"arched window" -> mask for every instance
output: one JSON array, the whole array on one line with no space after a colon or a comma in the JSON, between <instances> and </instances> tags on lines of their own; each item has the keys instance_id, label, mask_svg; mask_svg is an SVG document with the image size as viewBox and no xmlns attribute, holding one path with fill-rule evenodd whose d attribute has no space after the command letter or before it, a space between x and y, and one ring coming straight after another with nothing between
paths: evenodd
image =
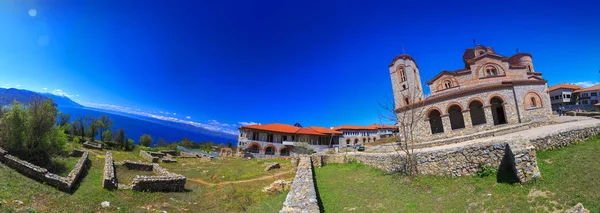
<instances>
[{"instance_id":1,"label":"arched window","mask_svg":"<svg viewBox=\"0 0 600 213\"><path fill-rule=\"evenodd\" d=\"M431 110L433 111L429 112L428 116L431 132L433 134L439 133L443 133L444 132L443 128L443 124L440 111L436 110Z\"/></svg>"},{"instance_id":2,"label":"arched window","mask_svg":"<svg viewBox=\"0 0 600 213\"><path fill-rule=\"evenodd\" d=\"M479 51L479 55L483 55L485 52L486 51Z\"/></svg>"},{"instance_id":3,"label":"arched window","mask_svg":"<svg viewBox=\"0 0 600 213\"><path fill-rule=\"evenodd\" d=\"M535 97L531 97L530 100L531 98L531 107L537 107L537 105Z\"/></svg>"},{"instance_id":4,"label":"arched window","mask_svg":"<svg viewBox=\"0 0 600 213\"><path fill-rule=\"evenodd\" d=\"M402 85L402 86L404 90L407 88L405 84Z\"/></svg>"},{"instance_id":5,"label":"arched window","mask_svg":"<svg viewBox=\"0 0 600 213\"><path fill-rule=\"evenodd\" d=\"M408 97L405 97L404 99L405 105L409 105L410 103Z\"/></svg>"},{"instance_id":6,"label":"arched window","mask_svg":"<svg viewBox=\"0 0 600 213\"><path fill-rule=\"evenodd\" d=\"M406 81L406 74L404 68L399 68L398 73L399 77L399 81L402 82Z\"/></svg>"},{"instance_id":7,"label":"arched window","mask_svg":"<svg viewBox=\"0 0 600 213\"><path fill-rule=\"evenodd\" d=\"M268 155L274 155L275 153L275 148L271 146L269 146L265 148L265 154Z\"/></svg>"},{"instance_id":8,"label":"arched window","mask_svg":"<svg viewBox=\"0 0 600 213\"><path fill-rule=\"evenodd\" d=\"M446 88L447 89L451 87L452 86L451 81L447 80L444 82L445 89Z\"/></svg>"},{"instance_id":9,"label":"arched window","mask_svg":"<svg viewBox=\"0 0 600 213\"><path fill-rule=\"evenodd\" d=\"M485 69L485 75L488 76L494 76L498 75L498 72L496 68L492 66L487 66Z\"/></svg>"},{"instance_id":10,"label":"arched window","mask_svg":"<svg viewBox=\"0 0 600 213\"><path fill-rule=\"evenodd\" d=\"M527 65L527 70L528 72L532 72L531 65Z\"/></svg>"}]
</instances>

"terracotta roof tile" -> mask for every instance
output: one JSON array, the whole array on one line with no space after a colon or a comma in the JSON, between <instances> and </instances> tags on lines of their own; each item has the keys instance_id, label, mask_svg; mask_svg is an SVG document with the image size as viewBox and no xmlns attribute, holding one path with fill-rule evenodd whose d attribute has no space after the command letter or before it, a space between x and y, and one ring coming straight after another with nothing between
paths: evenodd
<instances>
[{"instance_id":1,"label":"terracotta roof tile","mask_svg":"<svg viewBox=\"0 0 600 213\"><path fill-rule=\"evenodd\" d=\"M548 89L549 92L552 91L559 89L565 89L578 90L583 89L583 88L577 85L571 84L558 84L553 86Z\"/></svg>"},{"instance_id":2,"label":"terracotta roof tile","mask_svg":"<svg viewBox=\"0 0 600 213\"><path fill-rule=\"evenodd\" d=\"M390 129L397 128L394 126L389 126L373 124L374 125L364 126L346 125L340 126L334 129L335 130L337 131L342 130L369 130L386 129Z\"/></svg>"},{"instance_id":3,"label":"terracotta roof tile","mask_svg":"<svg viewBox=\"0 0 600 213\"><path fill-rule=\"evenodd\" d=\"M309 128L314 130L320 133L327 134L342 134L342 132L336 131L328 128L315 126L310 126Z\"/></svg>"},{"instance_id":4,"label":"terracotta roof tile","mask_svg":"<svg viewBox=\"0 0 600 213\"><path fill-rule=\"evenodd\" d=\"M596 85L595 85L591 87L580 89L573 91L576 92L580 92L595 91L600 90L600 84Z\"/></svg>"}]
</instances>

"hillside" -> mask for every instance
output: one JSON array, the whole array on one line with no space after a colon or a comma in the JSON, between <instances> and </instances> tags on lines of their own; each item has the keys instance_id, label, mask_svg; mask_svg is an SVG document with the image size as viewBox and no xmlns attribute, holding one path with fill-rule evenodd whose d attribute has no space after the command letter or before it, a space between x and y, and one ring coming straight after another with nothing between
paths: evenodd
<instances>
[{"instance_id":1,"label":"hillside","mask_svg":"<svg viewBox=\"0 0 600 213\"><path fill-rule=\"evenodd\" d=\"M12 104L15 100L21 103L25 104L30 102L34 98L50 98L59 106L82 107L83 106L73 101L67 97L61 96L56 95L48 93L40 93L27 90L16 89L12 88L4 89L6 88L0 88L0 105L5 105Z\"/></svg>"}]
</instances>

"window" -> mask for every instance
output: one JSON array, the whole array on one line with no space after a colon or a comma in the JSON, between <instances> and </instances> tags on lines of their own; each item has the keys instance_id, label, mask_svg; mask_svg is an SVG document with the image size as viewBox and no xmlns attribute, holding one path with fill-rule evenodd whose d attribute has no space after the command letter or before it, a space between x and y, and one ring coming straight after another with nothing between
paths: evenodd
<instances>
[{"instance_id":1,"label":"window","mask_svg":"<svg viewBox=\"0 0 600 213\"><path fill-rule=\"evenodd\" d=\"M554 101L554 97L550 97L552 101L553 99Z\"/></svg>"},{"instance_id":2,"label":"window","mask_svg":"<svg viewBox=\"0 0 600 213\"><path fill-rule=\"evenodd\" d=\"M598 102L598 100L591 100L591 104L597 104Z\"/></svg>"},{"instance_id":3,"label":"window","mask_svg":"<svg viewBox=\"0 0 600 213\"><path fill-rule=\"evenodd\" d=\"M406 80L406 74L404 68L399 68L398 72L399 76L400 83L401 82L407 81Z\"/></svg>"},{"instance_id":4,"label":"window","mask_svg":"<svg viewBox=\"0 0 600 213\"><path fill-rule=\"evenodd\" d=\"M485 52L486 51L479 51L479 55L483 55Z\"/></svg>"},{"instance_id":5,"label":"window","mask_svg":"<svg viewBox=\"0 0 600 213\"><path fill-rule=\"evenodd\" d=\"M267 142L273 142L273 134L267 134Z\"/></svg>"},{"instance_id":6,"label":"window","mask_svg":"<svg viewBox=\"0 0 600 213\"><path fill-rule=\"evenodd\" d=\"M591 96L597 96L597 92L593 92L592 91Z\"/></svg>"},{"instance_id":7,"label":"window","mask_svg":"<svg viewBox=\"0 0 600 213\"><path fill-rule=\"evenodd\" d=\"M531 97L531 107L537 107L536 99L533 97Z\"/></svg>"},{"instance_id":8,"label":"window","mask_svg":"<svg viewBox=\"0 0 600 213\"><path fill-rule=\"evenodd\" d=\"M581 103L586 105L589 104L588 100L582 100Z\"/></svg>"},{"instance_id":9,"label":"window","mask_svg":"<svg viewBox=\"0 0 600 213\"><path fill-rule=\"evenodd\" d=\"M451 87L451 82L448 80L447 79L444 83L445 88L447 89Z\"/></svg>"},{"instance_id":10,"label":"window","mask_svg":"<svg viewBox=\"0 0 600 213\"><path fill-rule=\"evenodd\" d=\"M560 96L558 95L554 97L554 99L559 100L560 98Z\"/></svg>"},{"instance_id":11,"label":"window","mask_svg":"<svg viewBox=\"0 0 600 213\"><path fill-rule=\"evenodd\" d=\"M531 67L529 64L527 67L527 71L530 72L532 71Z\"/></svg>"},{"instance_id":12,"label":"window","mask_svg":"<svg viewBox=\"0 0 600 213\"><path fill-rule=\"evenodd\" d=\"M569 99L572 97L570 96L572 95L568 94L567 93L566 98L570 98Z\"/></svg>"},{"instance_id":13,"label":"window","mask_svg":"<svg viewBox=\"0 0 600 213\"><path fill-rule=\"evenodd\" d=\"M407 105L411 104L409 102L409 100L406 96L404 99L405 104Z\"/></svg>"},{"instance_id":14,"label":"window","mask_svg":"<svg viewBox=\"0 0 600 213\"><path fill-rule=\"evenodd\" d=\"M406 85L403 84L402 87L404 91L406 89Z\"/></svg>"},{"instance_id":15,"label":"window","mask_svg":"<svg viewBox=\"0 0 600 213\"><path fill-rule=\"evenodd\" d=\"M285 135L282 136L282 141L287 141L287 136Z\"/></svg>"},{"instance_id":16,"label":"window","mask_svg":"<svg viewBox=\"0 0 600 213\"><path fill-rule=\"evenodd\" d=\"M582 97L589 97L589 93L582 93Z\"/></svg>"},{"instance_id":17,"label":"window","mask_svg":"<svg viewBox=\"0 0 600 213\"><path fill-rule=\"evenodd\" d=\"M498 75L498 72L496 68L492 66L487 66L485 69L485 76L494 76Z\"/></svg>"}]
</instances>

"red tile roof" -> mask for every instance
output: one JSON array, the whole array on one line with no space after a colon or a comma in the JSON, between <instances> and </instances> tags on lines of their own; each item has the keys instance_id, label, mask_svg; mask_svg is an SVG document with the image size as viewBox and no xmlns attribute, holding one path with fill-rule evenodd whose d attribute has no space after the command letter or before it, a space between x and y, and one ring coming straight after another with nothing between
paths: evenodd
<instances>
[{"instance_id":1,"label":"red tile roof","mask_svg":"<svg viewBox=\"0 0 600 213\"><path fill-rule=\"evenodd\" d=\"M261 124L241 126L241 128L266 131L283 133L294 134L316 135L323 136L330 134L343 134L340 132L335 131L327 128L321 127L312 126L308 128L302 128L286 124L281 124L276 123L272 124Z\"/></svg>"},{"instance_id":2,"label":"red tile roof","mask_svg":"<svg viewBox=\"0 0 600 213\"><path fill-rule=\"evenodd\" d=\"M571 84L558 84L553 86L548 89L549 92L552 91L559 89L565 89L578 90L583 89L583 88L577 85Z\"/></svg>"},{"instance_id":3,"label":"red tile roof","mask_svg":"<svg viewBox=\"0 0 600 213\"><path fill-rule=\"evenodd\" d=\"M328 128L315 126L310 126L309 128L314 130L320 133L327 134L342 134L342 132L336 131Z\"/></svg>"},{"instance_id":4,"label":"red tile roof","mask_svg":"<svg viewBox=\"0 0 600 213\"><path fill-rule=\"evenodd\" d=\"M366 126L362 126L346 125L340 126L336 128L333 129L337 131L342 130L368 130L387 129L393 129L397 127L393 126L389 126L373 124L374 125Z\"/></svg>"},{"instance_id":5,"label":"red tile roof","mask_svg":"<svg viewBox=\"0 0 600 213\"><path fill-rule=\"evenodd\" d=\"M595 91L600 90L600 84L596 85L595 85L587 88L575 90L574 92L580 92Z\"/></svg>"}]
</instances>

